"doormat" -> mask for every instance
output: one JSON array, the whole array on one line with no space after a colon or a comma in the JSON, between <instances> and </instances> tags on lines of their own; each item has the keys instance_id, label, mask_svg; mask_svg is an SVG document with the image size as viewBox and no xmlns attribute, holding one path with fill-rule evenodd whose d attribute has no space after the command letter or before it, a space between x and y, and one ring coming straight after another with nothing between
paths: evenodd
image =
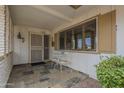
<instances>
[{"instance_id":1,"label":"doormat","mask_svg":"<svg viewBox=\"0 0 124 93\"><path fill-rule=\"evenodd\" d=\"M32 66L41 65L45 65L47 63L45 62L39 62L37 63L31 63Z\"/></svg>"}]
</instances>

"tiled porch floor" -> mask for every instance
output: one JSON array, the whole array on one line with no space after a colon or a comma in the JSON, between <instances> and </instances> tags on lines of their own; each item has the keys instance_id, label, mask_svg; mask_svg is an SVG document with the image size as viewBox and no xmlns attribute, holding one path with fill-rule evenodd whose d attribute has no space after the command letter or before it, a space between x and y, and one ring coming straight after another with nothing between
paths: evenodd
<instances>
[{"instance_id":1,"label":"tiled porch floor","mask_svg":"<svg viewBox=\"0 0 124 93\"><path fill-rule=\"evenodd\" d=\"M75 88L95 88L100 87L99 83L97 83L99 82L93 79L88 77L89 76L85 74L74 70L71 71L71 69L63 66L63 70L61 73L57 66L55 69L54 69L51 64L55 64L50 62L51 63L37 65L33 66L32 66L28 64L29 65L24 65L14 66L12 72L8 81L8 83L7 87L10 88L21 88L19 87L24 88L72 88L70 87Z\"/></svg>"}]
</instances>

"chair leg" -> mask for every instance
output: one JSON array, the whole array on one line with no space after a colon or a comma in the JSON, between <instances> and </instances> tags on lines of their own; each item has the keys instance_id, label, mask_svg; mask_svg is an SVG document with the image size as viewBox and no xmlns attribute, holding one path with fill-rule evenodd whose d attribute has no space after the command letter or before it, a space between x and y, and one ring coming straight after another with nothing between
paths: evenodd
<instances>
[{"instance_id":1,"label":"chair leg","mask_svg":"<svg viewBox=\"0 0 124 93\"><path fill-rule=\"evenodd\" d=\"M72 73L73 72L72 67L70 72Z\"/></svg>"},{"instance_id":2,"label":"chair leg","mask_svg":"<svg viewBox=\"0 0 124 93\"><path fill-rule=\"evenodd\" d=\"M54 65L54 63L51 63L50 66L52 69Z\"/></svg>"},{"instance_id":3,"label":"chair leg","mask_svg":"<svg viewBox=\"0 0 124 93\"><path fill-rule=\"evenodd\" d=\"M54 71L56 67L56 64L54 64Z\"/></svg>"},{"instance_id":4,"label":"chair leg","mask_svg":"<svg viewBox=\"0 0 124 93\"><path fill-rule=\"evenodd\" d=\"M62 65L60 63L60 70L62 73L63 68L62 70Z\"/></svg>"}]
</instances>

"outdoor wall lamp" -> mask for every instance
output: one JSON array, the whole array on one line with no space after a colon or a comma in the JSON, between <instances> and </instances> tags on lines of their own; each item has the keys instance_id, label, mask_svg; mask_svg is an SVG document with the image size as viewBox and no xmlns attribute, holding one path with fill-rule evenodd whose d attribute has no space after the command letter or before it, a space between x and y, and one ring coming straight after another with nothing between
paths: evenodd
<instances>
[{"instance_id":1,"label":"outdoor wall lamp","mask_svg":"<svg viewBox=\"0 0 124 93\"><path fill-rule=\"evenodd\" d=\"M24 37L22 37L20 31L17 36L17 38L22 40L23 44L25 40L24 41Z\"/></svg>"}]
</instances>

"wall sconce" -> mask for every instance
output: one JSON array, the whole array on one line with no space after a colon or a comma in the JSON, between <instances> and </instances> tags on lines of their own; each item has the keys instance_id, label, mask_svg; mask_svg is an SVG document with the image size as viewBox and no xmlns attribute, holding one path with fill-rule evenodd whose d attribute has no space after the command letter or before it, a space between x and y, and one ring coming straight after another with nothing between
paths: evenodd
<instances>
[{"instance_id":1,"label":"wall sconce","mask_svg":"<svg viewBox=\"0 0 124 93\"><path fill-rule=\"evenodd\" d=\"M52 47L54 47L54 41L52 36Z\"/></svg>"},{"instance_id":2,"label":"wall sconce","mask_svg":"<svg viewBox=\"0 0 124 93\"><path fill-rule=\"evenodd\" d=\"M23 44L24 42L24 37L22 37L20 31L17 36L18 39L22 39Z\"/></svg>"},{"instance_id":3,"label":"wall sconce","mask_svg":"<svg viewBox=\"0 0 124 93\"><path fill-rule=\"evenodd\" d=\"M54 47L54 41L52 41L52 47Z\"/></svg>"}]
</instances>

